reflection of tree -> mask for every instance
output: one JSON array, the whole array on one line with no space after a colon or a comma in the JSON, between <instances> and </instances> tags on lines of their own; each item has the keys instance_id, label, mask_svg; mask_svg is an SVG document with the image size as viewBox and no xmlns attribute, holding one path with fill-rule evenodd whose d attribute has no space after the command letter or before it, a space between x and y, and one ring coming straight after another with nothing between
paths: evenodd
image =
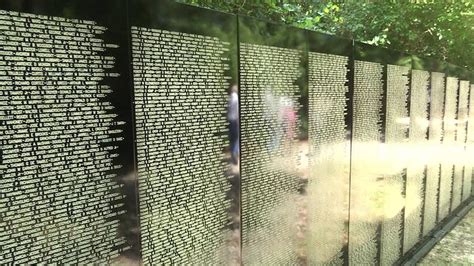
<instances>
[{"instance_id":1,"label":"reflection of tree","mask_svg":"<svg viewBox=\"0 0 474 266\"><path fill-rule=\"evenodd\" d=\"M247 15L304 28L332 34L375 45L408 52L425 56L432 56L454 62L459 65L470 67L474 67L474 55L470 52L474 46L471 41L474 37L474 32L471 27L474 23L474 4L471 0L449 1L390 1L374 1L362 3L355 1L348 1L337 3L333 1L296 1L292 3L285 1L242 1L198 0L177 0L182 2L229 12Z\"/></svg>"}]
</instances>

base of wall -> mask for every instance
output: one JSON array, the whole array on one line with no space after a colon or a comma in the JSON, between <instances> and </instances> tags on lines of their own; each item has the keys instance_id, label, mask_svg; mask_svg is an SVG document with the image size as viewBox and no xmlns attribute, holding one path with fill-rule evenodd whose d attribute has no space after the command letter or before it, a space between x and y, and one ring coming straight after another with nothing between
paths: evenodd
<instances>
[{"instance_id":1,"label":"base of wall","mask_svg":"<svg viewBox=\"0 0 474 266\"><path fill-rule=\"evenodd\" d=\"M463 219L468 212L474 207L474 197L471 196L466 202L457 208L450 216L445 219L433 229L433 231L402 257L396 265L404 265L408 266L415 265L420 260L448 233L456 226L459 221Z\"/></svg>"}]
</instances>

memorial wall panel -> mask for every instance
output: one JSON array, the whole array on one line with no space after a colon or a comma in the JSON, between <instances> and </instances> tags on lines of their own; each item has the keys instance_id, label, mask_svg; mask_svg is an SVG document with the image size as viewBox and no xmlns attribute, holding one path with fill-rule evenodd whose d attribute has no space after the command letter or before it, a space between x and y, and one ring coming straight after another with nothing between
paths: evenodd
<instances>
[{"instance_id":1,"label":"memorial wall panel","mask_svg":"<svg viewBox=\"0 0 474 266\"><path fill-rule=\"evenodd\" d=\"M383 173L379 167L380 147L383 137L384 127L383 123L384 115L384 67L382 63L365 61L364 52L367 47L357 44L354 60L354 81L353 104L351 168L349 242L349 258L350 264L373 264L377 262L380 243L380 214L381 210L378 206L376 197L381 194L381 185L379 181Z\"/></svg>"},{"instance_id":2,"label":"memorial wall panel","mask_svg":"<svg viewBox=\"0 0 474 266\"><path fill-rule=\"evenodd\" d=\"M454 163L456 152L455 139L456 135L456 124L457 102L458 88L459 80L455 77L447 76L446 81L445 104L443 122L443 139L442 143L443 159L441 166L441 170L439 194L438 220L440 221L447 217L450 211L450 206L452 191L453 173Z\"/></svg>"},{"instance_id":3,"label":"memorial wall panel","mask_svg":"<svg viewBox=\"0 0 474 266\"><path fill-rule=\"evenodd\" d=\"M441 165L440 154L442 154L441 146L443 135L444 100L445 98L445 74L440 72L431 72L431 84L430 99L429 132L428 137L429 147L428 151L430 155L429 161L427 168L425 190L425 200L423 234L425 236L433 229L437 221L438 198Z\"/></svg>"},{"instance_id":4,"label":"memorial wall panel","mask_svg":"<svg viewBox=\"0 0 474 266\"><path fill-rule=\"evenodd\" d=\"M355 47L353 117L353 130L351 164L350 232L349 237L350 261L355 264L362 263L394 264L401 257L403 248L403 232L404 224L407 160L406 153L411 154L408 147L409 109L409 91L411 60L410 56L394 51L373 47L364 44L356 43Z\"/></svg>"},{"instance_id":5,"label":"memorial wall panel","mask_svg":"<svg viewBox=\"0 0 474 266\"><path fill-rule=\"evenodd\" d=\"M463 180L463 196L462 200L464 201L473 195L473 191L472 185L474 181L473 175L474 159L474 79L472 79L470 84L468 116L467 128L466 145L466 159Z\"/></svg>"},{"instance_id":6,"label":"memorial wall panel","mask_svg":"<svg viewBox=\"0 0 474 266\"><path fill-rule=\"evenodd\" d=\"M427 139L426 145L422 146L421 154L414 161L423 161L426 165L425 179L423 182L423 195L424 201L421 202L421 217L422 223L421 227L422 235L419 237L427 237L437 224L437 217L439 190L441 163L443 160L443 151L442 147L444 110L445 90L445 73L446 67L444 63L430 58L425 58L417 56L412 56L413 68L413 72L424 71L430 72L428 83L428 95L427 106L428 110ZM415 93L422 83L413 83L412 94ZM423 131L422 128L418 127L417 133L417 140L422 141L421 135ZM415 121L411 119L411 123L415 126ZM407 200L407 208L411 208L409 204ZM421 121L422 117L418 117L418 121ZM425 75L420 73L420 78ZM417 167L422 165L414 165ZM410 219L418 219L414 217Z\"/></svg>"},{"instance_id":7,"label":"memorial wall panel","mask_svg":"<svg viewBox=\"0 0 474 266\"><path fill-rule=\"evenodd\" d=\"M452 64L405 54L323 34L176 3L172 0L2 0L0 9L0 264L151 264L216 265L356 265L365 264L388 265L399 264L408 258L463 206L472 198L474 155L474 74Z\"/></svg>"},{"instance_id":8,"label":"memorial wall panel","mask_svg":"<svg viewBox=\"0 0 474 266\"><path fill-rule=\"evenodd\" d=\"M383 185L383 191L381 195L382 200L383 212L381 228L381 263L392 265L401 255L403 240L403 233L405 206L404 202L406 190L407 168L407 154L413 154L412 147L407 144L408 140L409 118L409 74L410 68L406 66L387 64L386 69L386 102L385 133L385 141L382 152L384 167L385 165L382 187Z\"/></svg>"},{"instance_id":9,"label":"memorial wall panel","mask_svg":"<svg viewBox=\"0 0 474 266\"><path fill-rule=\"evenodd\" d=\"M136 228L135 201L132 196L135 186L133 182L126 183L126 177L133 173L132 134L131 105L129 90L126 26L120 19L126 15L125 1L73 1L62 1L60 5L55 1L1 1L0 6L0 132L1 150L0 237L1 243L0 264L61 263L110 263L115 260L133 256L136 249L136 236L130 230Z\"/></svg>"},{"instance_id":10,"label":"memorial wall panel","mask_svg":"<svg viewBox=\"0 0 474 266\"><path fill-rule=\"evenodd\" d=\"M429 162L428 143L428 131L429 119L428 121L430 74L428 71L413 69L411 76L409 132L409 138L407 148L409 152L407 167L406 186L406 193L404 225L404 240L403 247L404 253L411 249L420 239L422 235L423 221L423 212L425 201L426 168Z\"/></svg>"},{"instance_id":11,"label":"memorial wall panel","mask_svg":"<svg viewBox=\"0 0 474 266\"><path fill-rule=\"evenodd\" d=\"M307 31L309 52L308 65L308 130L309 158L307 196L307 259L309 265L330 264L342 264L348 262L347 244L348 234L349 203L350 149L351 126L349 81L351 78L349 70L352 51L352 45L350 41Z\"/></svg>"},{"instance_id":12,"label":"memorial wall panel","mask_svg":"<svg viewBox=\"0 0 474 266\"><path fill-rule=\"evenodd\" d=\"M235 54L236 40L236 20L234 16L165 1L131 1L131 32L135 110L138 180L139 185L138 194L140 211L141 237L143 264L175 263L180 264L227 264L240 262L238 222L239 218L238 197L238 187L232 186L231 181L239 174L238 166L229 159L228 121L238 117L238 96L230 94L232 106L227 106L227 91L237 83ZM235 124L230 133L239 129Z\"/></svg>"},{"instance_id":13,"label":"memorial wall panel","mask_svg":"<svg viewBox=\"0 0 474 266\"><path fill-rule=\"evenodd\" d=\"M471 196L472 178L472 169L473 163L472 154L469 153L472 148L469 139L469 113L472 106L470 103L471 99L471 85L474 78L474 74L466 69L460 67L456 67L456 72L460 79L459 98L458 110L457 127L456 140L459 151L459 160L456 161L455 168L455 173L453 183L453 191L452 210L464 205L466 199L467 199ZM455 191L459 193L454 196Z\"/></svg>"},{"instance_id":14,"label":"memorial wall panel","mask_svg":"<svg viewBox=\"0 0 474 266\"><path fill-rule=\"evenodd\" d=\"M457 111L456 134L456 155L454 165L453 186L452 191L451 210L455 209L460 205L462 201L463 185L463 177L465 169L465 162L467 158L466 149L466 135L467 126L469 93L470 85L469 81L465 80L459 80L459 90Z\"/></svg>"},{"instance_id":15,"label":"memorial wall panel","mask_svg":"<svg viewBox=\"0 0 474 266\"><path fill-rule=\"evenodd\" d=\"M304 75L305 41L304 31L267 23L239 16L239 25L241 104L241 136L242 236L242 256L244 264L294 264L304 258L304 244L303 219L305 204L301 186L307 178L305 159L307 147L306 135L307 115L303 101L307 100Z\"/></svg>"}]
</instances>

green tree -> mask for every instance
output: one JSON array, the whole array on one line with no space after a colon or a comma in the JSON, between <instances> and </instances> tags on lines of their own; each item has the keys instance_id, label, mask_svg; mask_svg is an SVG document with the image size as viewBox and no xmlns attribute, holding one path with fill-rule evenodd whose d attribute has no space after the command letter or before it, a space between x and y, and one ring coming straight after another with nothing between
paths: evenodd
<instances>
[{"instance_id":1,"label":"green tree","mask_svg":"<svg viewBox=\"0 0 474 266\"><path fill-rule=\"evenodd\" d=\"M442 1L434 0L402 1L347 1L343 3L317 0L296 1L282 0L176 0L185 3L227 12L252 16L276 22L281 22L298 27L336 35L375 45L389 48L423 56L432 56L474 70L474 2L470 0Z\"/></svg>"},{"instance_id":2,"label":"green tree","mask_svg":"<svg viewBox=\"0 0 474 266\"><path fill-rule=\"evenodd\" d=\"M350 3L344 4L341 15L344 19L344 23L340 24L334 33L340 35L369 43L424 56L433 56L465 67L474 68L474 42L470 41L474 38L474 6L470 0L450 1L423 1L418 3L400 2L384 2L380 1L360 4Z\"/></svg>"}]
</instances>

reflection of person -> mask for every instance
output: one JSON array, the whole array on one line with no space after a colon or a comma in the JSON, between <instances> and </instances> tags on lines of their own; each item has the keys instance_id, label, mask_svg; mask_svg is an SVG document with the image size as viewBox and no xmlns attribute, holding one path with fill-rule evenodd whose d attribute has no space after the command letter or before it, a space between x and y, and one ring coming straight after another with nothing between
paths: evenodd
<instances>
[{"instance_id":1,"label":"reflection of person","mask_svg":"<svg viewBox=\"0 0 474 266\"><path fill-rule=\"evenodd\" d=\"M269 130L269 135L272 137L267 150L271 153L277 152L282 144L286 143L291 144L296 134L296 128L297 116L292 99L284 96L278 96L272 95L271 90L267 89L263 99L264 105L264 118Z\"/></svg>"},{"instance_id":2,"label":"reflection of person","mask_svg":"<svg viewBox=\"0 0 474 266\"><path fill-rule=\"evenodd\" d=\"M237 85L232 85L229 96L228 107L227 117L229 122L229 129L230 147L230 151L233 165L238 163L239 149L239 106L238 93L238 89Z\"/></svg>"},{"instance_id":3,"label":"reflection of person","mask_svg":"<svg viewBox=\"0 0 474 266\"><path fill-rule=\"evenodd\" d=\"M276 151L280 145L280 141L282 136L282 129L280 123L279 123L281 116L278 105L278 97L273 94L271 87L266 87L265 91L266 90L262 100L264 109L263 116L266 125L268 129L268 134L271 139L269 143L267 149L270 154Z\"/></svg>"},{"instance_id":4,"label":"reflection of person","mask_svg":"<svg viewBox=\"0 0 474 266\"><path fill-rule=\"evenodd\" d=\"M282 109L283 109L284 133L285 132L286 139L291 143L291 141L295 138L296 122L296 114L294 109L292 100L290 99L285 99Z\"/></svg>"}]
</instances>

